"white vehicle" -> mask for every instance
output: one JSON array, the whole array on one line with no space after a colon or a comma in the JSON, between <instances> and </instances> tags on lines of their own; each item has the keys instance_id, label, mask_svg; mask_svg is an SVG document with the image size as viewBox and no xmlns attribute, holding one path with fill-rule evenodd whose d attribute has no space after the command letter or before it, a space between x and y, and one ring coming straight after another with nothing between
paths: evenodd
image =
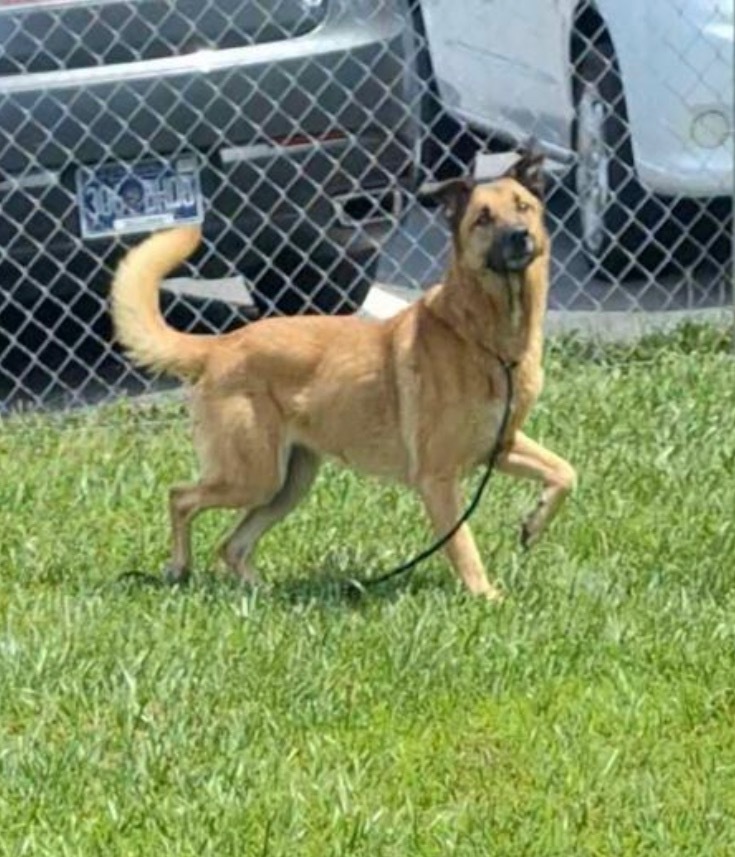
<instances>
[{"instance_id":1,"label":"white vehicle","mask_svg":"<svg viewBox=\"0 0 735 857\"><path fill-rule=\"evenodd\" d=\"M450 115L483 131L516 141L534 134L550 157L573 164L580 238L590 261L610 273L624 273L634 254L640 254L665 217L664 197L708 199L733 195L733 0L423 0L421 7L435 83L442 106Z\"/></svg>"}]
</instances>

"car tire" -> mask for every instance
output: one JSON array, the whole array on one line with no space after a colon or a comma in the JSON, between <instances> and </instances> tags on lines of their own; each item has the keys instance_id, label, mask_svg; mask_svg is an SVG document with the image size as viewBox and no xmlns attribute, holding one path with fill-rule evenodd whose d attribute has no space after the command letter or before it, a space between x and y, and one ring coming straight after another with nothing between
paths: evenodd
<instances>
[{"instance_id":1,"label":"car tire","mask_svg":"<svg viewBox=\"0 0 735 857\"><path fill-rule=\"evenodd\" d=\"M580 45L573 83L575 110L574 140L576 156L573 185L576 201L577 234L587 261L597 275L612 277L632 277L658 268L667 262L660 230L670 224L666 205L646 191L637 181L623 86L613 46L608 38L601 36L592 43Z\"/></svg>"},{"instance_id":2,"label":"car tire","mask_svg":"<svg viewBox=\"0 0 735 857\"><path fill-rule=\"evenodd\" d=\"M260 316L317 314L330 315L343 315L355 313L364 303L376 277L379 258L378 246L333 257L317 264L308 262L289 272L289 266L272 272L253 288L253 297Z\"/></svg>"}]
</instances>

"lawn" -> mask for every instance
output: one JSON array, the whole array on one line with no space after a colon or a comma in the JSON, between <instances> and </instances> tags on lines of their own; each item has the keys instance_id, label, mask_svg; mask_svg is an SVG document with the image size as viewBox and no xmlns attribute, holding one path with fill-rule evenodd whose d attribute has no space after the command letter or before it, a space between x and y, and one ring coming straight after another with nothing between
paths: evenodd
<instances>
[{"instance_id":1,"label":"lawn","mask_svg":"<svg viewBox=\"0 0 735 857\"><path fill-rule=\"evenodd\" d=\"M483 555L510 595L498 608L463 595L441 558L426 563L407 584L389 585L365 599L346 599L335 580L388 567L425 544L429 535L418 504L402 491L325 467L309 500L264 542L259 564L267 585L253 593L235 587L210 560L227 514L209 513L196 525L197 576L187 591L173 591L114 581L121 572L162 568L167 554L166 486L191 474L194 465L182 408L176 401L143 405L124 403L66 417L15 417L0 426L0 855L182 855L324 857L328 855L732 855L735 845L735 363L717 336L693 331L643 345L629 358L567 344L550 349L545 392L528 432L571 460L580 472L580 488L539 546L525 557L516 544L518 520L535 495L530 487L495 477L473 524Z\"/></svg>"}]
</instances>

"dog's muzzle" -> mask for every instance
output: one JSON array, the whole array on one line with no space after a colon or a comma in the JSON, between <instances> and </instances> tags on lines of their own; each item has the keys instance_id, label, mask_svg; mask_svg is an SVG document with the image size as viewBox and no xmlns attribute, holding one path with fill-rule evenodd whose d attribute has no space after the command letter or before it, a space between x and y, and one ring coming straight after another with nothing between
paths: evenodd
<instances>
[{"instance_id":1,"label":"dog's muzzle","mask_svg":"<svg viewBox=\"0 0 735 857\"><path fill-rule=\"evenodd\" d=\"M487 267L497 273L517 272L525 269L534 260L536 253L535 241L527 228L523 227L510 227L498 232L488 253L486 261Z\"/></svg>"}]
</instances>

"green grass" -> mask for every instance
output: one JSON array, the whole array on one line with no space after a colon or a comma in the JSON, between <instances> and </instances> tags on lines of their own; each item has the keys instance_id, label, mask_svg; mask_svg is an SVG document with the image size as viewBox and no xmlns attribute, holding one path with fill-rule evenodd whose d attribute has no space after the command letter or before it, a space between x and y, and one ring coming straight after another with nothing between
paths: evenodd
<instances>
[{"instance_id":1,"label":"green grass","mask_svg":"<svg viewBox=\"0 0 735 857\"><path fill-rule=\"evenodd\" d=\"M198 578L186 592L113 583L124 570L158 570L167 559L166 485L191 474L194 465L180 405L141 407L125 404L64 418L15 418L0 426L0 855L66 855L314 855L732 855L735 842L735 363L711 337L688 334L646 345L628 360L552 347L545 391L528 430L571 460L580 472L580 488L535 552L523 558L515 542L519 517L534 495L532 489L497 476L474 524L483 555L511 596L500 609L464 597L441 558L427 563L407 586L390 586L361 601L345 600L334 580L391 566L429 539L419 505L407 494L327 467L307 503L264 541L259 563L268 586L253 595L227 582L209 559L227 514L203 515L196 528Z\"/></svg>"}]
</instances>

